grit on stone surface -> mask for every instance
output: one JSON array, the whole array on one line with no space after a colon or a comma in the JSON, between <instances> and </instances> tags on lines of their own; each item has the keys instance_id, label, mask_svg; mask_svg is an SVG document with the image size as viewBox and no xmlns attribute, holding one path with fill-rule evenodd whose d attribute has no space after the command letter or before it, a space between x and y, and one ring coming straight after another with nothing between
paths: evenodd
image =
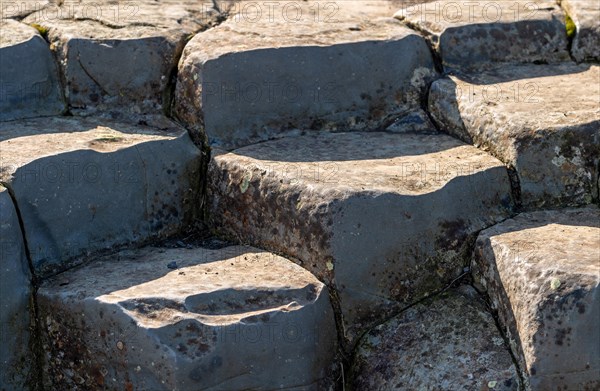
<instances>
[{"instance_id":1,"label":"grit on stone surface","mask_svg":"<svg viewBox=\"0 0 600 391\"><path fill-rule=\"evenodd\" d=\"M60 5L52 3L25 18L23 22L41 25L48 30L47 38L60 61L60 67L66 84L64 89L70 109L82 113L107 110L125 110L134 113L156 111L169 105L171 97L170 85L183 47L191 35L206 28L215 23L220 14L213 9L211 1L174 0L122 2L109 0L90 2L65 2Z\"/></svg>"},{"instance_id":2,"label":"grit on stone surface","mask_svg":"<svg viewBox=\"0 0 600 391\"><path fill-rule=\"evenodd\" d=\"M441 128L462 139L488 151L508 165L515 168L520 182L522 201L524 206L529 209L588 204L598 197L598 168L600 153L600 66L567 64L558 65L527 65L502 67L472 76L454 76L434 82L429 99L430 112Z\"/></svg>"},{"instance_id":3,"label":"grit on stone surface","mask_svg":"<svg viewBox=\"0 0 600 391\"><path fill-rule=\"evenodd\" d=\"M587 208L525 213L482 232L477 241L473 264L474 277L487 291L511 342L511 346L529 383L529 388L535 390L555 389L566 390L594 390L600 388L600 211L596 206Z\"/></svg>"},{"instance_id":4,"label":"grit on stone surface","mask_svg":"<svg viewBox=\"0 0 600 391\"><path fill-rule=\"evenodd\" d=\"M18 218L11 198L6 188L0 186L0 328L0 389L4 390L19 389L24 389L30 372L31 361L28 354L30 331L30 305L31 293L30 272Z\"/></svg>"},{"instance_id":5,"label":"grit on stone surface","mask_svg":"<svg viewBox=\"0 0 600 391\"><path fill-rule=\"evenodd\" d=\"M416 30L420 31L429 39L441 58L445 67L454 68L480 68L499 62L517 62L532 63L536 61L545 62L553 62L569 60L568 45L564 14L559 6L554 0L466 1L443 0L430 3L403 6L394 16Z\"/></svg>"},{"instance_id":6,"label":"grit on stone surface","mask_svg":"<svg viewBox=\"0 0 600 391\"><path fill-rule=\"evenodd\" d=\"M163 249L153 247L122 252L69 271L46 281L40 289L38 302L43 326L43 343L48 355L45 367L47 389L87 390L92 389L191 390L266 390L283 389L322 390L329 383L336 347L335 322L326 287L307 271L284 258L249 247L234 246L218 249L196 248Z\"/></svg>"},{"instance_id":7,"label":"grit on stone surface","mask_svg":"<svg viewBox=\"0 0 600 391\"><path fill-rule=\"evenodd\" d=\"M484 302L472 287L461 286L412 307L368 332L361 340L354 358L351 383L354 390L508 390L519 390L519 378L508 348Z\"/></svg>"},{"instance_id":8,"label":"grit on stone surface","mask_svg":"<svg viewBox=\"0 0 600 391\"><path fill-rule=\"evenodd\" d=\"M597 0L560 0L562 6L566 12L572 19L576 26L577 32L572 44L571 52L574 58L578 61L600 61L600 2Z\"/></svg>"},{"instance_id":9,"label":"grit on stone surface","mask_svg":"<svg viewBox=\"0 0 600 391\"><path fill-rule=\"evenodd\" d=\"M431 54L424 39L392 18L387 2L369 1L365 3L354 1L330 2L308 1L281 4L269 12L243 6L254 3L242 2L222 24L195 37L186 45L180 62L175 98L175 113L189 128L206 135L211 144L227 150L266 140L296 133L301 129L336 130L360 130L386 128L397 118L419 108L428 84L436 75Z\"/></svg>"},{"instance_id":10,"label":"grit on stone surface","mask_svg":"<svg viewBox=\"0 0 600 391\"><path fill-rule=\"evenodd\" d=\"M0 19L0 70L0 121L4 121L39 116L43 116L60 114L65 107L61 94L58 76L58 69L47 43L34 28L16 21Z\"/></svg>"},{"instance_id":11,"label":"grit on stone surface","mask_svg":"<svg viewBox=\"0 0 600 391\"><path fill-rule=\"evenodd\" d=\"M446 135L391 134L380 132L352 132L348 133L323 133L266 142L225 153L215 153L209 168L209 211L212 223L219 232L241 242L250 243L287 254L299 260L301 265L335 288L340 301L345 337L352 343L357 334L393 311L403 307L442 287L462 273L469 260L464 255L474 239L474 233L507 217L512 204L507 172L500 162L489 155Z\"/></svg>"},{"instance_id":12,"label":"grit on stone surface","mask_svg":"<svg viewBox=\"0 0 600 391\"><path fill-rule=\"evenodd\" d=\"M71 259L100 250L175 233L194 218L200 179L201 152L191 141L186 131L165 118L163 128L73 117L54 117L5 122L0 135L0 181L12 190L21 213L34 268L39 275L47 275L68 267Z\"/></svg>"}]
</instances>

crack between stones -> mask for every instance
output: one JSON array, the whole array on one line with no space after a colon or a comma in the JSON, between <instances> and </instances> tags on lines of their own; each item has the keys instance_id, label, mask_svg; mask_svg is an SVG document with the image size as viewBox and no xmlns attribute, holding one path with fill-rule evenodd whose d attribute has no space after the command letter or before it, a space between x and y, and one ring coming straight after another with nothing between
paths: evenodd
<instances>
[{"instance_id":1,"label":"crack between stones","mask_svg":"<svg viewBox=\"0 0 600 391\"><path fill-rule=\"evenodd\" d=\"M504 342L505 349L509 354L514 365L520 382L518 391L527 391L526 380L524 373L524 369L520 365L517 358L510 347L510 341L508 337L501 326L497 311L492 308L491 304L491 300L486 292L481 292L473 282L469 285L483 298L486 305L488 311L491 315L494 321L497 330Z\"/></svg>"},{"instance_id":2,"label":"crack between stones","mask_svg":"<svg viewBox=\"0 0 600 391\"><path fill-rule=\"evenodd\" d=\"M568 41L567 49L570 58L574 63L579 63L575 58L572 50L574 41L578 34L579 30L577 25L574 20L563 5L562 0L558 0L558 4L565 16L565 28L569 20L572 22L575 27L575 33L570 38L567 32L567 43Z\"/></svg>"},{"instance_id":3,"label":"crack between stones","mask_svg":"<svg viewBox=\"0 0 600 391\"><path fill-rule=\"evenodd\" d=\"M27 261L31 276L31 283L32 291L30 297L30 314L31 316L29 350L33 353L34 359L32 360L34 368L30 370L26 380L32 391L43 391L43 359L45 352L43 351L41 337L41 322L39 318L39 309L37 301L37 294L40 282L35 271L29 245L26 234L24 222L16 197L12 188L8 183L0 180L0 185L6 188L16 212Z\"/></svg>"}]
</instances>

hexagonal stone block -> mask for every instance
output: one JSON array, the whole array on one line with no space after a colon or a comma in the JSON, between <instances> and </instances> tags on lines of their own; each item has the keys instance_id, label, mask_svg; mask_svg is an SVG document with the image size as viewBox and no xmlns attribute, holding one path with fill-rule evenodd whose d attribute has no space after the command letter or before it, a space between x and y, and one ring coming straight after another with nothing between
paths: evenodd
<instances>
[{"instance_id":1,"label":"hexagonal stone block","mask_svg":"<svg viewBox=\"0 0 600 391\"><path fill-rule=\"evenodd\" d=\"M600 388L600 211L596 206L587 208L525 213L482 232L477 241L473 262L474 279L488 292L493 306L498 312L501 325L505 329L530 389L558 389L567 390L596 389Z\"/></svg>"},{"instance_id":2,"label":"hexagonal stone block","mask_svg":"<svg viewBox=\"0 0 600 391\"><path fill-rule=\"evenodd\" d=\"M276 4L272 10L265 10L251 2L241 2L226 22L193 38L185 48L180 62L176 92L175 113L187 126L206 136L211 144L227 150L270 139L298 133L302 130L352 130L385 129L397 119L419 108L429 82L436 75L430 51L422 37L388 16L389 3L369 1L366 5L356 1L328 2L309 1Z\"/></svg>"},{"instance_id":3,"label":"hexagonal stone block","mask_svg":"<svg viewBox=\"0 0 600 391\"><path fill-rule=\"evenodd\" d=\"M484 67L499 62L553 62L569 60L568 45L565 23L565 17L559 5L554 0L522 0L489 2L481 1L461 1L442 0L429 3L404 5L394 16L411 27L423 33L428 38L446 68L463 68Z\"/></svg>"},{"instance_id":4,"label":"hexagonal stone block","mask_svg":"<svg viewBox=\"0 0 600 391\"><path fill-rule=\"evenodd\" d=\"M561 0L561 5L572 19L575 24L577 30L572 45L571 52L574 58L578 61L600 61L600 3L595 0Z\"/></svg>"},{"instance_id":5,"label":"hexagonal stone block","mask_svg":"<svg viewBox=\"0 0 600 391\"><path fill-rule=\"evenodd\" d=\"M170 85L183 47L191 35L206 28L216 21L219 13L213 9L212 2L180 1L156 1L117 2L103 0L91 2L76 2L50 3L42 9L27 16L23 21L41 25L48 30L48 39L57 53L65 82L65 95L72 110L86 112L124 109L133 113L156 111L169 106L171 97Z\"/></svg>"},{"instance_id":6,"label":"hexagonal stone block","mask_svg":"<svg viewBox=\"0 0 600 391\"><path fill-rule=\"evenodd\" d=\"M48 280L40 287L38 299L43 328L42 339L47 355L44 371L47 389L132 389L157 390L325 389L331 382L331 367L336 350L335 322L326 287L308 272L284 258L249 247L163 249L151 247L106 257Z\"/></svg>"},{"instance_id":7,"label":"hexagonal stone block","mask_svg":"<svg viewBox=\"0 0 600 391\"><path fill-rule=\"evenodd\" d=\"M61 94L57 66L47 43L34 28L13 20L0 19L0 27L2 31L0 38L0 89L0 121L4 121L30 117L54 115L60 114L65 107Z\"/></svg>"},{"instance_id":8,"label":"hexagonal stone block","mask_svg":"<svg viewBox=\"0 0 600 391\"><path fill-rule=\"evenodd\" d=\"M371 330L361 339L353 362L351 384L355 390L505 390L519 390L520 381L507 346L484 302L473 288L465 285L418 304Z\"/></svg>"},{"instance_id":9,"label":"hexagonal stone block","mask_svg":"<svg viewBox=\"0 0 600 391\"><path fill-rule=\"evenodd\" d=\"M266 142L238 149L230 153L216 153L209 168L209 210L213 226L221 233L241 242L254 244L290 255L335 290L347 342L354 342L357 335L389 314L439 289L462 273L468 262L466 255L477 231L507 217L512 206L508 175L501 163L487 154L448 136L439 134L394 134L379 132L353 132L349 133L323 133Z\"/></svg>"},{"instance_id":10,"label":"hexagonal stone block","mask_svg":"<svg viewBox=\"0 0 600 391\"><path fill-rule=\"evenodd\" d=\"M47 118L16 121L5 123L0 138L0 179L13 193L21 214L34 268L39 275L48 275L66 268L86 254L176 233L194 219L200 179L201 152L191 141L186 131L165 118L160 128L98 119L70 117Z\"/></svg>"},{"instance_id":11,"label":"hexagonal stone block","mask_svg":"<svg viewBox=\"0 0 600 391\"><path fill-rule=\"evenodd\" d=\"M514 168L519 181L523 206L528 209L543 208L554 206L572 206L588 204L598 198L598 165L600 161L600 113L598 109L600 98L600 67L596 65L578 65L567 63L560 65L533 65L507 66L470 75L457 75L434 82L429 98L430 112L441 128L462 139L490 152L509 166Z\"/></svg>"},{"instance_id":12,"label":"hexagonal stone block","mask_svg":"<svg viewBox=\"0 0 600 391\"><path fill-rule=\"evenodd\" d=\"M31 276L27 259L18 217L11 198L6 188L0 185L0 333L0 389L4 390L17 389L24 389L28 380L34 356L29 351L31 319L30 314L31 290Z\"/></svg>"}]
</instances>

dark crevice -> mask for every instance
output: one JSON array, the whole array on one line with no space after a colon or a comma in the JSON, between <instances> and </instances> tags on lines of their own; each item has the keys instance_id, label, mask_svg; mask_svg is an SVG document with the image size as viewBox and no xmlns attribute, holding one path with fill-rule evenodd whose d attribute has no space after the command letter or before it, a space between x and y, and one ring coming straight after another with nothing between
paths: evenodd
<instances>
[{"instance_id":1,"label":"dark crevice","mask_svg":"<svg viewBox=\"0 0 600 391\"><path fill-rule=\"evenodd\" d=\"M522 209L522 192L520 183L520 179L517 170L511 165L507 166L507 170L510 182L512 195L515 206L515 211L519 213Z\"/></svg>"},{"instance_id":2,"label":"dark crevice","mask_svg":"<svg viewBox=\"0 0 600 391\"><path fill-rule=\"evenodd\" d=\"M37 292L39 287L40 281L36 274L25 229L24 221L15 195L13 190L8 183L0 182L0 185L6 188L12 202L18 221L27 261L31 277L30 312L30 331L29 350L32 354L32 366L26 380L30 390L35 391L43 391L43 369L45 353L43 349L41 338L41 331L42 329L39 317L39 310L37 300Z\"/></svg>"},{"instance_id":3,"label":"dark crevice","mask_svg":"<svg viewBox=\"0 0 600 391\"><path fill-rule=\"evenodd\" d=\"M436 49L436 45L434 41L436 41L440 38L433 34L428 31L421 28L416 24L412 23L405 19L401 21L405 26L422 36L430 50L433 59L434 65L436 70L439 74L444 75L444 68L441 53Z\"/></svg>"},{"instance_id":4,"label":"dark crevice","mask_svg":"<svg viewBox=\"0 0 600 391\"><path fill-rule=\"evenodd\" d=\"M340 299L334 281L327 285L330 301L333 311L337 334L338 349L335 362L341 366L339 375L335 384L336 390L341 391L345 388L344 380L348 379L349 371L351 367L352 352L346 350L346 338Z\"/></svg>"},{"instance_id":5,"label":"dark crevice","mask_svg":"<svg viewBox=\"0 0 600 391\"><path fill-rule=\"evenodd\" d=\"M570 57L573 62L578 63L578 61L574 58L572 50L574 42L578 32L576 24L567 11L567 9L563 6L562 1L559 0L559 4L565 16L564 24L566 28L567 43L567 49Z\"/></svg>"}]
</instances>

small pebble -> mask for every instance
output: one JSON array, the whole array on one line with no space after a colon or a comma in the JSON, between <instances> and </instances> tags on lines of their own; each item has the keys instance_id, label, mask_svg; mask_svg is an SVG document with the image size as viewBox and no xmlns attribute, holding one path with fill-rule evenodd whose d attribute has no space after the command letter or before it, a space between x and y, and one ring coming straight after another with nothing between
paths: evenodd
<instances>
[{"instance_id":1,"label":"small pebble","mask_svg":"<svg viewBox=\"0 0 600 391\"><path fill-rule=\"evenodd\" d=\"M167 267L170 269L177 269L178 267L176 262L174 261L169 263L168 263Z\"/></svg>"}]
</instances>

